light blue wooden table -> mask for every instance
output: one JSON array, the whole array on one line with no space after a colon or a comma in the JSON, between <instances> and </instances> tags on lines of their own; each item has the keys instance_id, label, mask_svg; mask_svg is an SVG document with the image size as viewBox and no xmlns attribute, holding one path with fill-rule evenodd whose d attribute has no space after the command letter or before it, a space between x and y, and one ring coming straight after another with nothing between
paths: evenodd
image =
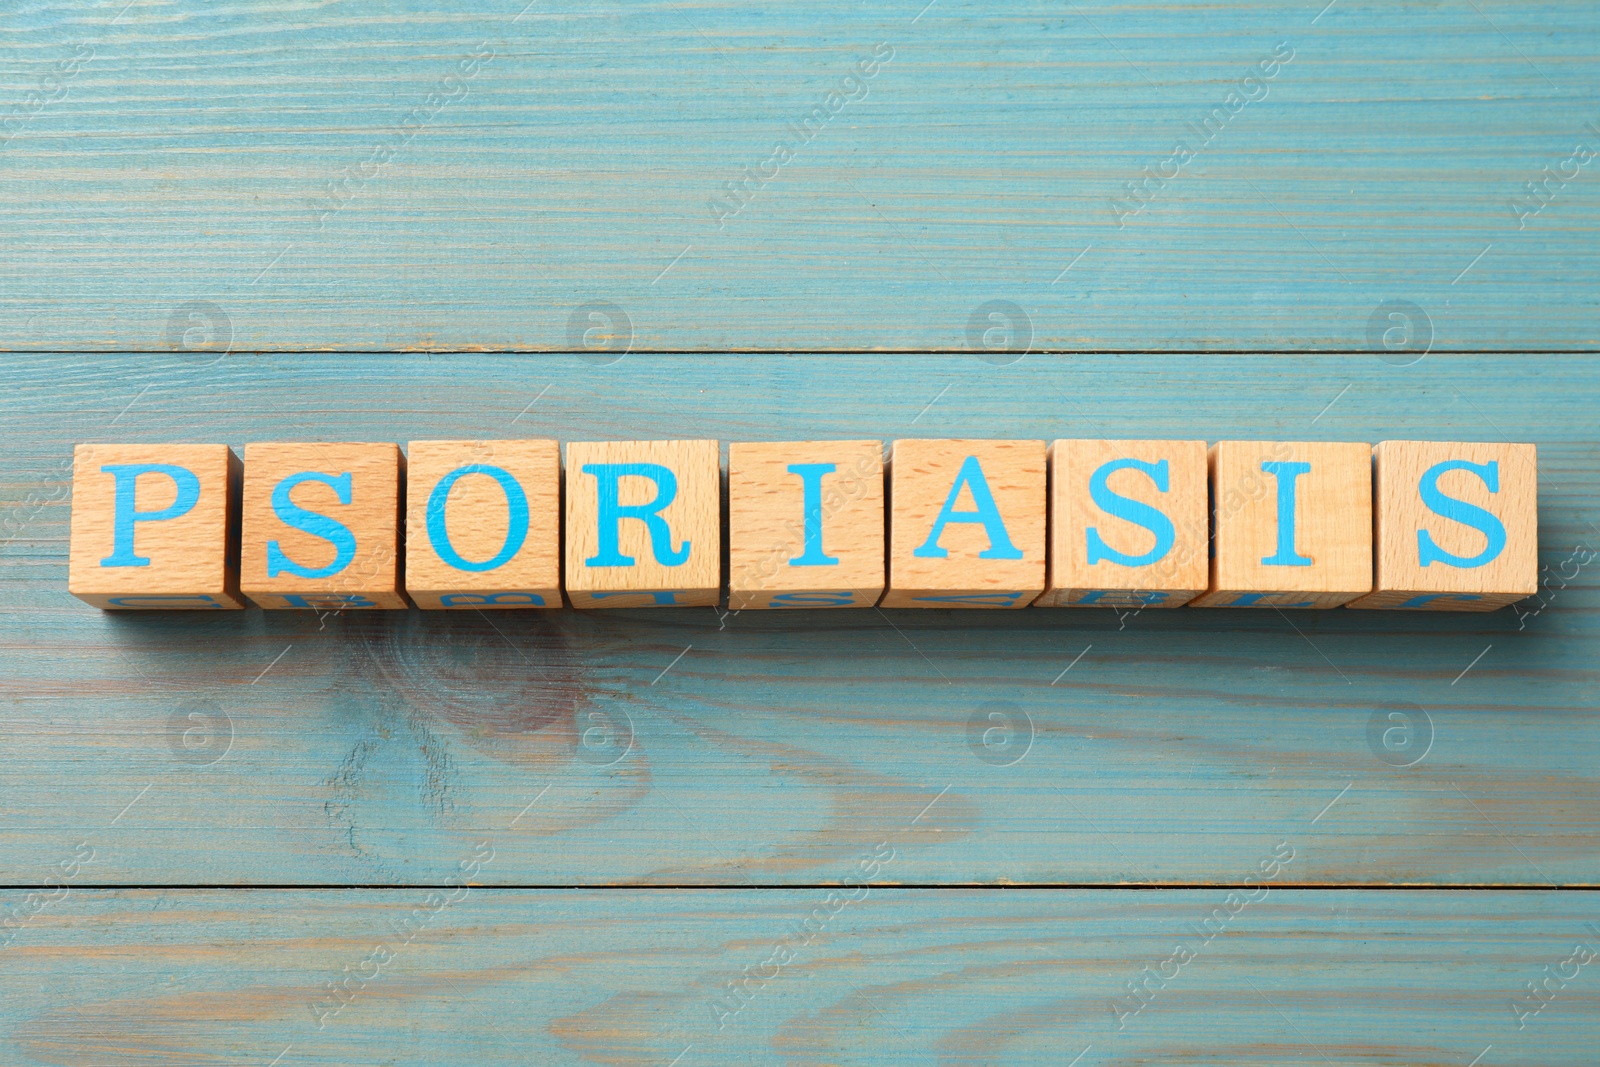
<instances>
[{"instance_id":1,"label":"light blue wooden table","mask_svg":"<svg viewBox=\"0 0 1600 1067\"><path fill-rule=\"evenodd\" d=\"M1597 232L1600 130L1600 9L1589 3L1111 5L833 4L758 14L739 5L510 5L466 11L359 0L298 7L114 0L0 13L0 546L0 1064L1067 1064L1592 1065L1599 1023L1600 839L1600 475ZM1492 615L1180 611L431 613L102 615L65 593L71 446L81 441L413 439L521 434L583 439L964 436L1519 440L1539 445L1542 598ZM973 726L998 709L1011 731L998 751Z\"/></svg>"}]
</instances>

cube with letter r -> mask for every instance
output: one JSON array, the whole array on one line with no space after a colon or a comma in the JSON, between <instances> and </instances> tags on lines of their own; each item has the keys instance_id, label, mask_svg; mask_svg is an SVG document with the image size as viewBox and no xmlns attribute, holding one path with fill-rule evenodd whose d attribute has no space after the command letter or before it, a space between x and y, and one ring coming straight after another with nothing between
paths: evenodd
<instances>
[{"instance_id":1,"label":"cube with letter r","mask_svg":"<svg viewBox=\"0 0 1600 1067\"><path fill-rule=\"evenodd\" d=\"M240 567L242 592L261 608L322 610L404 608L400 552L400 495L402 459L398 446L391 443L251 443L246 445Z\"/></svg>"},{"instance_id":2,"label":"cube with letter r","mask_svg":"<svg viewBox=\"0 0 1600 1067\"><path fill-rule=\"evenodd\" d=\"M233 556L238 528L239 460L228 446L217 444L165 444L147 445L81 444L75 448L68 591L88 603L107 610L210 610L243 608Z\"/></svg>"},{"instance_id":3,"label":"cube with letter r","mask_svg":"<svg viewBox=\"0 0 1600 1067\"><path fill-rule=\"evenodd\" d=\"M1373 449L1376 477L1376 580L1373 592L1349 606L1356 608L1446 611L1489 611L1536 593L1538 585L1537 536L1537 460L1535 444L1384 441Z\"/></svg>"},{"instance_id":4,"label":"cube with letter r","mask_svg":"<svg viewBox=\"0 0 1600 1067\"><path fill-rule=\"evenodd\" d=\"M565 588L572 607L593 608L717 605L721 595L721 474L718 442L711 440L632 442L574 442L567 445L565 527Z\"/></svg>"}]
</instances>

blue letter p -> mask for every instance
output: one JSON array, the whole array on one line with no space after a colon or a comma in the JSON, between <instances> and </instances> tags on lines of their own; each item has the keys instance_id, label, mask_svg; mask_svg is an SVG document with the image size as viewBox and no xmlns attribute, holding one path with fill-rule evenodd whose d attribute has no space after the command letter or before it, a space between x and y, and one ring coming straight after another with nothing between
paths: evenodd
<instances>
[{"instance_id":1,"label":"blue letter p","mask_svg":"<svg viewBox=\"0 0 1600 1067\"><path fill-rule=\"evenodd\" d=\"M151 565L150 558L136 555L134 539L136 523L142 521L161 521L180 517L188 513L198 501L200 489L199 478L187 468L170 464L108 464L101 467L102 471L114 475L115 483L112 554L99 562L102 567L142 567ZM170 506L159 510L140 512L136 506L136 484L139 474L164 474L172 479L176 488L176 498Z\"/></svg>"}]
</instances>

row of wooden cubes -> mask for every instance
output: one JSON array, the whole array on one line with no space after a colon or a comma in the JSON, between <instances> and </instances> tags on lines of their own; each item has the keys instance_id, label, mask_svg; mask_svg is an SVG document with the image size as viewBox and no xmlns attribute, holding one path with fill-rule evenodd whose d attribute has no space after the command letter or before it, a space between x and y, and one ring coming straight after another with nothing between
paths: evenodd
<instances>
[{"instance_id":1,"label":"row of wooden cubes","mask_svg":"<svg viewBox=\"0 0 1600 1067\"><path fill-rule=\"evenodd\" d=\"M79 445L75 457L69 589L82 600L105 609L281 608L589 608L719 604L726 565L728 609L867 607L1017 608L1027 606L1357 608L1488 611L1534 593L1537 580L1536 455L1534 445L1400 441L1353 443L1060 440L898 440L888 454L877 440L730 444L725 491L716 440L574 443L539 440L412 441L405 452L388 443L250 443L241 462L225 445Z\"/></svg>"}]
</instances>

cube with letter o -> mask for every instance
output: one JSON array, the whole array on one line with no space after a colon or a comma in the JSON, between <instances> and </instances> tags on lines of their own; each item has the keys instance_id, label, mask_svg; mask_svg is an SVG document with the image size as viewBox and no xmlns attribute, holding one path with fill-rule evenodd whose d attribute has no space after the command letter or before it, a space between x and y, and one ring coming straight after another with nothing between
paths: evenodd
<instances>
[{"instance_id":1,"label":"cube with letter o","mask_svg":"<svg viewBox=\"0 0 1600 1067\"><path fill-rule=\"evenodd\" d=\"M447 440L409 442L407 460L407 509L405 577L408 595L422 609L516 608L560 608L560 448L554 439L493 441Z\"/></svg>"}]
</instances>

